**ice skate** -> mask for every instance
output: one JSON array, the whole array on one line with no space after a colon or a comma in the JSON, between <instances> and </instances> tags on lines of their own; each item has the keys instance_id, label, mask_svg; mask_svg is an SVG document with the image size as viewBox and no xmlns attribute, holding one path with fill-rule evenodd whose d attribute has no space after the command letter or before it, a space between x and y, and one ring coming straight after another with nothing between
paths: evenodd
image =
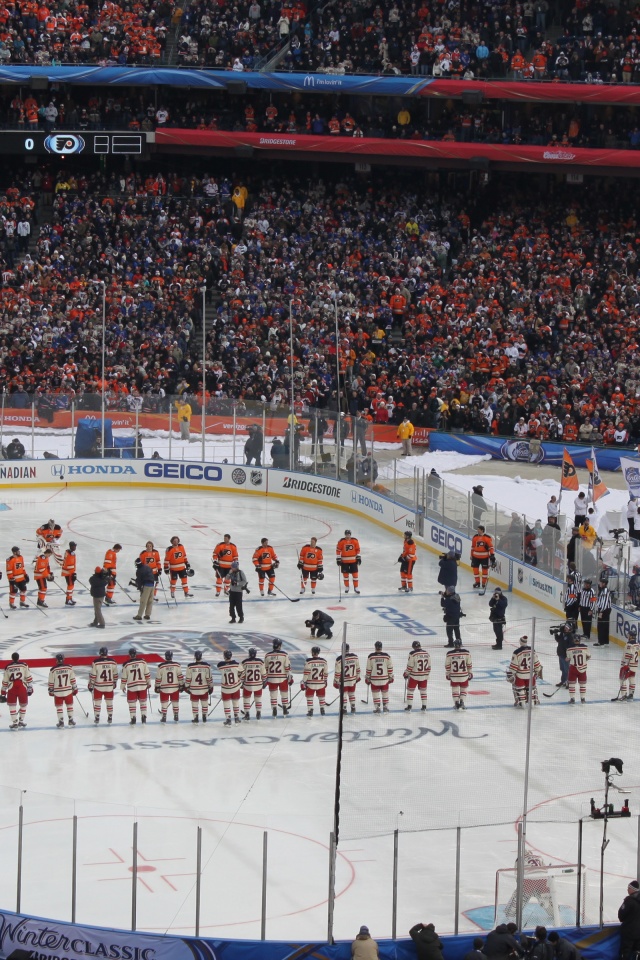
<instances>
[{"instance_id":1,"label":"ice skate","mask_svg":"<svg viewBox=\"0 0 640 960\"><path fill-rule=\"evenodd\" d=\"M422 704L421 709L422 712L426 712L427 708L426 704Z\"/></svg>"},{"instance_id":2,"label":"ice skate","mask_svg":"<svg viewBox=\"0 0 640 960\"><path fill-rule=\"evenodd\" d=\"M94 718L94 723L97 724L100 722L100 718L97 716L95 717Z\"/></svg>"},{"instance_id":3,"label":"ice skate","mask_svg":"<svg viewBox=\"0 0 640 960\"><path fill-rule=\"evenodd\" d=\"M202 718L202 722L205 723L209 720L208 719L207 714L203 714Z\"/></svg>"},{"instance_id":4,"label":"ice skate","mask_svg":"<svg viewBox=\"0 0 640 960\"><path fill-rule=\"evenodd\" d=\"M261 719L261 711L257 710L256 713L256 719L259 720Z\"/></svg>"},{"instance_id":5,"label":"ice skate","mask_svg":"<svg viewBox=\"0 0 640 960\"><path fill-rule=\"evenodd\" d=\"M197 717L193 717L192 719L192 723L194 724L198 724L199 722L199 718Z\"/></svg>"},{"instance_id":6,"label":"ice skate","mask_svg":"<svg viewBox=\"0 0 640 960\"><path fill-rule=\"evenodd\" d=\"M11 723L9 729L16 730L14 729L18 729L18 722L16 719L15 721Z\"/></svg>"},{"instance_id":7,"label":"ice skate","mask_svg":"<svg viewBox=\"0 0 640 960\"><path fill-rule=\"evenodd\" d=\"M277 717L278 713L277 708L273 707L275 708L272 708L272 717Z\"/></svg>"},{"instance_id":8,"label":"ice skate","mask_svg":"<svg viewBox=\"0 0 640 960\"><path fill-rule=\"evenodd\" d=\"M581 698L580 701L581 704L585 704L586 702L586 698Z\"/></svg>"},{"instance_id":9,"label":"ice skate","mask_svg":"<svg viewBox=\"0 0 640 960\"><path fill-rule=\"evenodd\" d=\"M354 714L356 713L356 708L355 706L351 706L351 713Z\"/></svg>"},{"instance_id":10,"label":"ice skate","mask_svg":"<svg viewBox=\"0 0 640 960\"><path fill-rule=\"evenodd\" d=\"M69 718L68 721L68 725L70 726L74 726L76 725L76 721L72 718Z\"/></svg>"},{"instance_id":11,"label":"ice skate","mask_svg":"<svg viewBox=\"0 0 640 960\"><path fill-rule=\"evenodd\" d=\"M237 724L239 724L241 723L241 719L239 716L235 716L234 718L234 722Z\"/></svg>"},{"instance_id":12,"label":"ice skate","mask_svg":"<svg viewBox=\"0 0 640 960\"><path fill-rule=\"evenodd\" d=\"M21 728L26 728L27 724L24 720L20 719L18 721L18 727Z\"/></svg>"},{"instance_id":13,"label":"ice skate","mask_svg":"<svg viewBox=\"0 0 640 960\"><path fill-rule=\"evenodd\" d=\"M114 599L109 599L105 598L104 602L106 606L111 606L116 605L116 601L112 600Z\"/></svg>"},{"instance_id":14,"label":"ice skate","mask_svg":"<svg viewBox=\"0 0 640 960\"><path fill-rule=\"evenodd\" d=\"M167 718L166 715L162 715L160 721L161 723L165 723L167 722Z\"/></svg>"},{"instance_id":15,"label":"ice skate","mask_svg":"<svg viewBox=\"0 0 640 960\"><path fill-rule=\"evenodd\" d=\"M381 712L381 708L378 706L376 706L373 711L375 715L376 714L380 714Z\"/></svg>"},{"instance_id":16,"label":"ice skate","mask_svg":"<svg viewBox=\"0 0 640 960\"><path fill-rule=\"evenodd\" d=\"M284 716L288 716L289 712L289 706L284 706L283 704L283 714Z\"/></svg>"},{"instance_id":17,"label":"ice skate","mask_svg":"<svg viewBox=\"0 0 640 960\"><path fill-rule=\"evenodd\" d=\"M61 718L56 725L57 728L63 728L64 726L64 720Z\"/></svg>"},{"instance_id":18,"label":"ice skate","mask_svg":"<svg viewBox=\"0 0 640 960\"><path fill-rule=\"evenodd\" d=\"M69 598L65 600L65 605L67 605L71 606L76 605L76 602L72 599Z\"/></svg>"},{"instance_id":19,"label":"ice skate","mask_svg":"<svg viewBox=\"0 0 640 960\"><path fill-rule=\"evenodd\" d=\"M48 604L44 601L42 600L38 600L37 602L37 606L41 607L48 608Z\"/></svg>"},{"instance_id":20,"label":"ice skate","mask_svg":"<svg viewBox=\"0 0 640 960\"><path fill-rule=\"evenodd\" d=\"M321 706L320 709L320 713L323 717L325 714L325 707Z\"/></svg>"},{"instance_id":21,"label":"ice skate","mask_svg":"<svg viewBox=\"0 0 640 960\"><path fill-rule=\"evenodd\" d=\"M130 720L130 725L135 725L137 721L137 718L135 717L131 717Z\"/></svg>"},{"instance_id":22,"label":"ice skate","mask_svg":"<svg viewBox=\"0 0 640 960\"><path fill-rule=\"evenodd\" d=\"M142 724L146 724L147 720L147 715L145 714L144 713L141 717L141 722Z\"/></svg>"},{"instance_id":23,"label":"ice skate","mask_svg":"<svg viewBox=\"0 0 640 960\"><path fill-rule=\"evenodd\" d=\"M313 715L313 710L311 707L307 712L307 717L312 717Z\"/></svg>"},{"instance_id":24,"label":"ice skate","mask_svg":"<svg viewBox=\"0 0 640 960\"><path fill-rule=\"evenodd\" d=\"M232 723L231 718L226 718L223 725L226 727L231 727Z\"/></svg>"},{"instance_id":25,"label":"ice skate","mask_svg":"<svg viewBox=\"0 0 640 960\"><path fill-rule=\"evenodd\" d=\"M244 713L243 717L244 721L249 721L251 717L250 716L250 712L248 711L244 711Z\"/></svg>"},{"instance_id":26,"label":"ice skate","mask_svg":"<svg viewBox=\"0 0 640 960\"><path fill-rule=\"evenodd\" d=\"M411 712L412 708L412 704L409 704L404 708L405 712Z\"/></svg>"},{"instance_id":27,"label":"ice skate","mask_svg":"<svg viewBox=\"0 0 640 960\"><path fill-rule=\"evenodd\" d=\"M467 703L463 700L462 699L459 703L459 707L461 710L465 710L467 709L466 704Z\"/></svg>"},{"instance_id":28,"label":"ice skate","mask_svg":"<svg viewBox=\"0 0 640 960\"><path fill-rule=\"evenodd\" d=\"M354 587L354 593L359 595L360 594L360 590L359 589Z\"/></svg>"},{"instance_id":29,"label":"ice skate","mask_svg":"<svg viewBox=\"0 0 640 960\"><path fill-rule=\"evenodd\" d=\"M576 702L574 698L570 698L568 702L570 703L568 704L575 704L575 702Z\"/></svg>"},{"instance_id":30,"label":"ice skate","mask_svg":"<svg viewBox=\"0 0 640 960\"><path fill-rule=\"evenodd\" d=\"M111 724L113 719L112 716L113 715L108 715L107 720L108 723Z\"/></svg>"}]
</instances>

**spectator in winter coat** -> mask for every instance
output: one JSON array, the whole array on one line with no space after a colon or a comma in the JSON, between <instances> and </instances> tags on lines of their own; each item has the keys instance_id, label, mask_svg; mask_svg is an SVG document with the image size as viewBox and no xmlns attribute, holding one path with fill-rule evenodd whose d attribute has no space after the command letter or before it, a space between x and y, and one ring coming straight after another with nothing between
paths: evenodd
<instances>
[{"instance_id":1,"label":"spectator in winter coat","mask_svg":"<svg viewBox=\"0 0 640 960\"><path fill-rule=\"evenodd\" d=\"M375 940L371 938L368 926L361 926L358 934L352 944L351 949L351 954L352 960L378 960L379 956L378 946Z\"/></svg>"},{"instance_id":2,"label":"spectator in winter coat","mask_svg":"<svg viewBox=\"0 0 640 960\"><path fill-rule=\"evenodd\" d=\"M456 587L458 576L458 562L460 558L453 550L449 550L446 554L441 555L439 561L440 570L437 578L438 582L446 588L448 586Z\"/></svg>"},{"instance_id":3,"label":"spectator in winter coat","mask_svg":"<svg viewBox=\"0 0 640 960\"><path fill-rule=\"evenodd\" d=\"M575 944L565 938L561 937L558 933L554 931L548 935L548 941L553 947L556 960L580 960L580 954Z\"/></svg>"},{"instance_id":4,"label":"spectator in winter coat","mask_svg":"<svg viewBox=\"0 0 640 960\"><path fill-rule=\"evenodd\" d=\"M482 952L486 957L493 958L497 960L505 960L509 957L519 957L524 954L519 943L508 931L506 924L500 924L492 931L487 935Z\"/></svg>"},{"instance_id":5,"label":"spectator in winter coat","mask_svg":"<svg viewBox=\"0 0 640 960\"><path fill-rule=\"evenodd\" d=\"M618 918L621 924L620 931L620 954L621 960L626 960L632 953L640 948L640 885L636 879L629 883L626 896L618 912Z\"/></svg>"},{"instance_id":6,"label":"spectator in winter coat","mask_svg":"<svg viewBox=\"0 0 640 960\"><path fill-rule=\"evenodd\" d=\"M20 460L24 458L25 454L25 448L18 438L14 438L7 446L6 451L6 458L10 460Z\"/></svg>"},{"instance_id":7,"label":"spectator in winter coat","mask_svg":"<svg viewBox=\"0 0 640 960\"><path fill-rule=\"evenodd\" d=\"M475 529L478 525L482 523L482 514L488 510L488 506L483 496L483 485L477 485L472 488L471 502L472 512L472 527Z\"/></svg>"},{"instance_id":8,"label":"spectator in winter coat","mask_svg":"<svg viewBox=\"0 0 640 960\"><path fill-rule=\"evenodd\" d=\"M413 941L416 947L417 960L443 960L442 948L442 944L437 934L433 923L425 924L421 923L417 923L410 929L409 934Z\"/></svg>"}]
</instances>

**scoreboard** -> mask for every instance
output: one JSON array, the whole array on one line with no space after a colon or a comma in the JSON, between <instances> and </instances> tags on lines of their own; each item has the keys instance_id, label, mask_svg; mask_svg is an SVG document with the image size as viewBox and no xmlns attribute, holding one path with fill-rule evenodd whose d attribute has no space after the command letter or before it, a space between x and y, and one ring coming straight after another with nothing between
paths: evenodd
<instances>
[{"instance_id":1,"label":"scoreboard","mask_svg":"<svg viewBox=\"0 0 640 960\"><path fill-rule=\"evenodd\" d=\"M50 155L62 157L81 156L134 156L145 158L148 154L147 133L76 131L53 131L48 133L39 131L0 131L0 154L5 155L11 154L23 156L45 156Z\"/></svg>"}]
</instances>

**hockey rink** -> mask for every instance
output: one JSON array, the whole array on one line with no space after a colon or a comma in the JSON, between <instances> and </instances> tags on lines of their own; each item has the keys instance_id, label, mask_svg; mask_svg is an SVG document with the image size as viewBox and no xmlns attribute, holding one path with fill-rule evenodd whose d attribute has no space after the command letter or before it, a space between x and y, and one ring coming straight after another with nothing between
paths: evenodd
<instances>
[{"instance_id":1,"label":"hockey rink","mask_svg":"<svg viewBox=\"0 0 640 960\"><path fill-rule=\"evenodd\" d=\"M621 647L591 649L587 703L570 707L566 690L555 694L559 671L549 627L558 620L524 600L509 594L505 650L497 652L488 618L491 586L484 597L472 589L472 575L461 567L458 585L465 614L463 639L473 655L474 677L466 711L455 711L444 674L444 635L437 584L437 554L420 549L412 596L398 593L401 537L336 509L261 497L70 487L5 493L2 519L4 557L19 544L29 569L36 552L35 529L51 516L77 542L78 576L85 583L115 541L124 547L118 559L117 606L104 608L106 630L88 628L93 615L89 593L79 582L75 608L65 607L59 571L49 589L48 609L38 611L33 581L29 588L30 609L10 612L6 576L0 584L0 647L5 660L15 650L27 661L63 654L93 656L103 643L112 654L125 654L133 644L141 654L174 652L174 660L186 666L197 648L214 665L229 647L239 657L252 646L265 653L276 635L291 656L297 693L304 659L313 645L303 621L319 606L336 619L333 641L320 641L332 677L344 625L363 668L376 639L394 657L395 677L389 714L373 716L364 684L358 688L358 714L345 718L340 791L340 838L336 872L335 938L351 938L362 923L379 939L391 934L393 831L399 829L398 935L418 920L435 922L439 934L453 933L456 844L459 841L461 933L489 929L493 925L496 870L514 867L517 829L525 801L524 768L528 710L514 710L511 686L504 679L511 652L536 617L536 647L544 668L540 705L532 711L527 846L559 871L554 883L557 919L571 920L579 818L588 816L591 796L602 806L604 779L600 761L619 756L624 762L621 790L609 798L618 810L626 797L633 817L611 820L606 854L605 919L614 919L629 880L637 875L638 813L640 812L639 703L615 703ZM137 929L190 935L194 929L197 826L202 827L202 936L259 938L264 831L268 832L267 939L321 940L326 937L329 837L334 825L338 703L308 720L304 695L298 696L289 717L272 718L267 690L263 700L263 718L224 729L221 705L206 725L193 725L187 696L182 697L180 723L159 724L158 699L153 695L147 724L130 726L125 697L116 694L114 724L93 725L87 668L77 668L81 702L90 717L75 707L76 728L57 729L54 706L46 693L47 669L35 669L26 730L10 731L7 705L0 706L0 904L13 910L16 896L16 848L19 804L24 809L22 912L70 920L73 815L77 816L77 922L127 928L131 921L132 827L138 823ZM194 599L184 600L178 587L176 605L161 593L148 626L133 622L135 558L150 538L163 555L171 536L180 535L196 575L189 582ZM293 600L299 599L296 551L315 535L325 552L325 581L294 604L279 593L277 599L260 599L250 555L266 535L280 557L277 584ZM214 599L211 551L228 531L247 575L252 593L245 600L245 624L230 625L225 599ZM433 657L427 711L404 712L402 675L412 640L419 639ZM363 558L359 596L340 596L334 546L346 527L359 537ZM587 866L584 920L596 922L602 822L586 820L582 861ZM327 702L337 695L329 682Z\"/></svg>"}]
</instances>

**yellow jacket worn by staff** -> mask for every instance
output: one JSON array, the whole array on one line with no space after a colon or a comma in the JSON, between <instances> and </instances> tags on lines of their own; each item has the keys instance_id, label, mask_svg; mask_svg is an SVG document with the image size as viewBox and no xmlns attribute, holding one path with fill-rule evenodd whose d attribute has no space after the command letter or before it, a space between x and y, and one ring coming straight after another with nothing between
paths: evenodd
<instances>
[{"instance_id":1,"label":"yellow jacket worn by staff","mask_svg":"<svg viewBox=\"0 0 640 960\"><path fill-rule=\"evenodd\" d=\"M415 430L413 424L409 421L403 421L399 426L397 431L397 435L398 439L403 440L409 439L413 437Z\"/></svg>"},{"instance_id":2,"label":"yellow jacket worn by staff","mask_svg":"<svg viewBox=\"0 0 640 960\"><path fill-rule=\"evenodd\" d=\"M179 400L175 400L175 406L180 420L185 420L188 422L190 422L192 415L192 409L189 403Z\"/></svg>"}]
</instances>

